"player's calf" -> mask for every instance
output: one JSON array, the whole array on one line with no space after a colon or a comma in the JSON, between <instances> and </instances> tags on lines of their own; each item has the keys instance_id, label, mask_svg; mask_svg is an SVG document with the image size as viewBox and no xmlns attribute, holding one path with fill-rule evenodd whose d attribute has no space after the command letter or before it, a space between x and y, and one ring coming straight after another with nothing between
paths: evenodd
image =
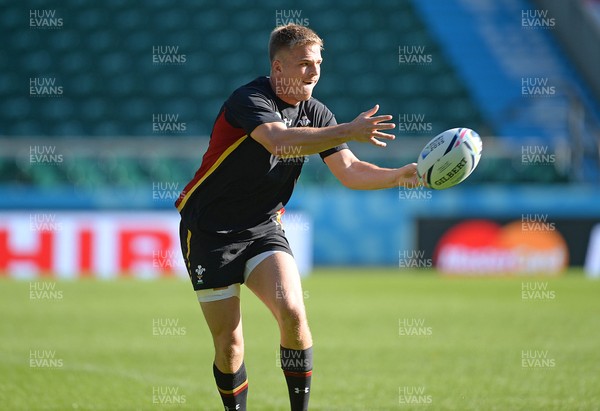
<instances>
[{"instance_id":1,"label":"player's calf","mask_svg":"<svg viewBox=\"0 0 600 411\"><path fill-rule=\"evenodd\" d=\"M228 298L201 302L201 306L212 336L215 350L215 358L213 366L213 373L218 390L226 410L246 410L246 401L248 386L246 370L243 362L244 352L244 347L239 297L229 297Z\"/></svg>"},{"instance_id":2,"label":"player's calf","mask_svg":"<svg viewBox=\"0 0 600 411\"><path fill-rule=\"evenodd\" d=\"M302 299L295 304L284 304L284 308L280 307L280 311L276 314L281 334L280 356L282 369L286 380L292 411L304 411L308 409L313 364L312 351L312 337L308 325L303 303Z\"/></svg>"},{"instance_id":3,"label":"player's calf","mask_svg":"<svg viewBox=\"0 0 600 411\"><path fill-rule=\"evenodd\" d=\"M302 350L289 349L282 346L280 348L281 366L287 383L290 401L292 411L307 411L310 394L311 380L313 363L312 356L312 347Z\"/></svg>"}]
</instances>

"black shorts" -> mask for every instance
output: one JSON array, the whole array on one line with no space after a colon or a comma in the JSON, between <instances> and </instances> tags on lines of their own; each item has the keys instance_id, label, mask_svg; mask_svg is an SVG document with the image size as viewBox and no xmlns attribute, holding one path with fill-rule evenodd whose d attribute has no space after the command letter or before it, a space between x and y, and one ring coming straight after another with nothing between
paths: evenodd
<instances>
[{"instance_id":1,"label":"black shorts","mask_svg":"<svg viewBox=\"0 0 600 411\"><path fill-rule=\"evenodd\" d=\"M241 240L228 234L200 231L182 219L180 225L180 241L185 264L193 286L194 290L200 290L224 287L237 283L244 284L244 272L247 261L258 254L269 251L283 251L289 254L293 255L283 230L279 228L256 238Z\"/></svg>"}]
</instances>

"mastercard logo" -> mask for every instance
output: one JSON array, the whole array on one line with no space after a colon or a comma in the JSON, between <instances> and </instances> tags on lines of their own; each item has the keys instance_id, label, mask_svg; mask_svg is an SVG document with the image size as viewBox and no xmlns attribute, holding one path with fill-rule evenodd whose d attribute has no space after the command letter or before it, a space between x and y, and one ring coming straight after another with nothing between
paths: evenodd
<instances>
[{"instance_id":1,"label":"mastercard logo","mask_svg":"<svg viewBox=\"0 0 600 411\"><path fill-rule=\"evenodd\" d=\"M558 275L568 266L568 250L566 242L562 236L555 228L553 223L531 219L525 221L515 221L503 226L489 220L469 220L454 226L441 237L434 251L433 260L435 266L443 273L461 275Z\"/></svg>"}]
</instances>

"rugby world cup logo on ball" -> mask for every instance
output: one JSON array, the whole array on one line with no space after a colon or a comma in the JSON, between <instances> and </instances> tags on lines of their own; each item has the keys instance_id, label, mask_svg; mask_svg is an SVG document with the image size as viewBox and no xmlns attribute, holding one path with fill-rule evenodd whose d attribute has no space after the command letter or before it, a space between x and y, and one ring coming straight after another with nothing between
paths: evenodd
<instances>
[{"instance_id":1,"label":"rugby world cup logo on ball","mask_svg":"<svg viewBox=\"0 0 600 411\"><path fill-rule=\"evenodd\" d=\"M474 131L468 128L453 128L440 134L427 143L419 155L417 163L417 174L422 183L427 187L439 190L449 188L458 184L466 179L476 167L480 159L482 150L482 142L480 136Z\"/></svg>"}]
</instances>

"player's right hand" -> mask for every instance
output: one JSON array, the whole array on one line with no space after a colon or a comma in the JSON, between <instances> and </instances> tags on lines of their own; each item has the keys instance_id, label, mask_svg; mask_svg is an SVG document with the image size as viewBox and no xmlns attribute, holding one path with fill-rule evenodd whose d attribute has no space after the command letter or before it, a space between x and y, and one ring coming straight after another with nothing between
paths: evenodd
<instances>
[{"instance_id":1,"label":"player's right hand","mask_svg":"<svg viewBox=\"0 0 600 411\"><path fill-rule=\"evenodd\" d=\"M392 140L396 137L391 134L384 133L378 130L386 130L395 128L395 124L385 122L394 118L390 115L383 115L372 117L379 110L379 106L377 103L374 107L358 115L353 121L349 123L350 126L351 140L362 142L369 142L377 146L383 147L387 146L385 142L378 140L381 139Z\"/></svg>"}]
</instances>

